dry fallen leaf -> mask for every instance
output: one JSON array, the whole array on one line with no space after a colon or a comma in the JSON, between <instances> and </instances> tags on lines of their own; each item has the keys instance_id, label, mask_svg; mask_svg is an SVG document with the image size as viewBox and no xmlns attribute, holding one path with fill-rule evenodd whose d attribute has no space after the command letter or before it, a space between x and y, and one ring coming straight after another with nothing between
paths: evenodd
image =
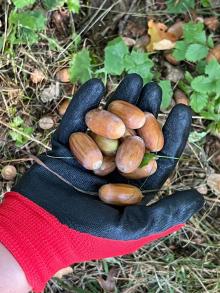
<instances>
[{"instance_id":1,"label":"dry fallen leaf","mask_svg":"<svg viewBox=\"0 0 220 293\"><path fill-rule=\"evenodd\" d=\"M98 282L101 287L104 291L111 292L115 291L116 286L116 282L115 277L117 276L118 270L116 267L112 267L109 272L106 280L104 280L100 275L97 279Z\"/></svg>"},{"instance_id":2,"label":"dry fallen leaf","mask_svg":"<svg viewBox=\"0 0 220 293\"><path fill-rule=\"evenodd\" d=\"M214 173L214 174L209 175L207 179L207 183L210 188L212 191L213 192L217 195L220 195L220 174L218 174Z\"/></svg>"},{"instance_id":3,"label":"dry fallen leaf","mask_svg":"<svg viewBox=\"0 0 220 293\"><path fill-rule=\"evenodd\" d=\"M178 104L183 104L188 105L189 103L189 101L187 97L184 92L179 89L176 89L174 92L174 99L177 105Z\"/></svg>"},{"instance_id":4,"label":"dry fallen leaf","mask_svg":"<svg viewBox=\"0 0 220 293\"><path fill-rule=\"evenodd\" d=\"M131 47L135 45L136 44L136 40L133 39L128 37L122 37L123 40L125 44L129 47Z\"/></svg>"},{"instance_id":5,"label":"dry fallen leaf","mask_svg":"<svg viewBox=\"0 0 220 293\"><path fill-rule=\"evenodd\" d=\"M147 46L150 42L150 39L148 35L145 35L141 37L136 40L136 44L134 45L134 49L135 48L144 52L145 51Z\"/></svg>"},{"instance_id":6,"label":"dry fallen leaf","mask_svg":"<svg viewBox=\"0 0 220 293\"><path fill-rule=\"evenodd\" d=\"M195 189L198 191L198 192L204 195L206 195L208 192L207 186L203 184L199 186Z\"/></svg>"},{"instance_id":7,"label":"dry fallen leaf","mask_svg":"<svg viewBox=\"0 0 220 293\"><path fill-rule=\"evenodd\" d=\"M72 273L73 273L73 269L71 267L67 267L65 268L64 268L58 271L54 276L55 277L60 279L65 275Z\"/></svg>"},{"instance_id":8,"label":"dry fallen leaf","mask_svg":"<svg viewBox=\"0 0 220 293\"><path fill-rule=\"evenodd\" d=\"M43 89L43 91L41 93L40 97L42 101L43 102L45 103L50 101L55 100L59 97L60 90L59 86L59 82L54 83L56 84L52 84L48 87Z\"/></svg>"},{"instance_id":9,"label":"dry fallen leaf","mask_svg":"<svg viewBox=\"0 0 220 293\"><path fill-rule=\"evenodd\" d=\"M166 31L168 30L168 29L166 25L162 23L157 23L152 20L148 21L148 33L150 37L150 42L147 47L147 51L152 52L150 51L159 50L167 50L171 49L175 46L175 42L177 39L176 35L171 32Z\"/></svg>"},{"instance_id":10,"label":"dry fallen leaf","mask_svg":"<svg viewBox=\"0 0 220 293\"><path fill-rule=\"evenodd\" d=\"M208 62L214 59L216 59L219 63L220 59L220 44L217 44L214 48L210 49L206 59L207 63Z\"/></svg>"},{"instance_id":11,"label":"dry fallen leaf","mask_svg":"<svg viewBox=\"0 0 220 293\"><path fill-rule=\"evenodd\" d=\"M176 83L180 80L184 78L184 73L181 68L179 68L168 63L169 62L164 62L164 64L167 70L166 75L166 79L167 79L175 83Z\"/></svg>"},{"instance_id":12,"label":"dry fallen leaf","mask_svg":"<svg viewBox=\"0 0 220 293\"><path fill-rule=\"evenodd\" d=\"M134 22L130 20L128 20L125 27L123 31L123 36L124 36L132 38L137 38L144 35L146 33L146 29L145 26L141 25L136 22Z\"/></svg>"},{"instance_id":13,"label":"dry fallen leaf","mask_svg":"<svg viewBox=\"0 0 220 293\"><path fill-rule=\"evenodd\" d=\"M45 78L45 76L42 71L41 71L37 69L33 69L35 70L31 73L30 77L31 81L35 84L42 82Z\"/></svg>"},{"instance_id":14,"label":"dry fallen leaf","mask_svg":"<svg viewBox=\"0 0 220 293\"><path fill-rule=\"evenodd\" d=\"M158 42L154 43L154 50L165 50L174 48L175 44L175 43L167 39L164 39Z\"/></svg>"},{"instance_id":15,"label":"dry fallen leaf","mask_svg":"<svg viewBox=\"0 0 220 293\"><path fill-rule=\"evenodd\" d=\"M217 17L215 16L211 17L204 18L204 23L210 30L215 31L216 31L219 26L219 21Z\"/></svg>"}]
</instances>

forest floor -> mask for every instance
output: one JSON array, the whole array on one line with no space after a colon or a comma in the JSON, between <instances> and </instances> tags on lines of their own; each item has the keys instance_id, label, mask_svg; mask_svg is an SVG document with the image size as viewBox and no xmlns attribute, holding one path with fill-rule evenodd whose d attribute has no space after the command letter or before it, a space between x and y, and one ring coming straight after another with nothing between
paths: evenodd
<instances>
[{"instance_id":1,"label":"forest floor","mask_svg":"<svg viewBox=\"0 0 220 293\"><path fill-rule=\"evenodd\" d=\"M66 6L46 13L47 21L45 30L37 32L40 36L37 42L31 44L14 41L12 32L18 33L14 24L8 18L14 6L7 1L0 1L0 47L2 51L0 58L0 169L9 164L16 167L17 175L15 179L9 181L0 177L0 187L2 195L12 187L33 162L25 153L37 155L46 150L50 143L50 137L60 122L59 106L64 99L71 97L80 85L80 81L63 83L56 79L56 74L61 68L68 67L73 53L85 47L91 52L92 70L103 63L104 49L109 41L119 36L126 37L130 47L135 46L144 49L147 33L147 22L151 19L161 22L169 26L180 20L185 22L203 20L207 17L214 17L217 23L220 10L220 4L216 1L205 1L211 5L204 8L203 1L196 1L196 7L187 9L183 14L169 13L164 1L107 1L92 0L82 1L78 14L70 13ZM86 293L107 292L134 293L143 292L176 292L185 293L203 292L216 293L220 292L220 139L220 130L214 131L209 128L210 121L199 112L193 112L192 133L185 149L182 160L180 159L175 171L163 187L163 192L168 195L180 188L194 187L204 195L206 202L204 208L188 222L181 231L143 247L134 253L126 256L82 263L73 265L70 273L62 277L55 277L48 282L45 293L72 292ZM156 79L161 78L171 81L172 91L178 86L179 80L174 79L177 75L184 76L186 71L190 72L193 76L197 76L195 63L185 60L176 65L168 64L162 50L152 54ZM119 76L112 74L107 75L107 86L109 91L113 91L122 78L123 74ZM206 36L211 35L215 45L220 41L220 29L216 23L216 28L205 27ZM167 115L175 102L173 98L159 116L162 121ZM41 117L49 117L50 129L43 129L39 123ZM35 83L32 74L36 69L43 73L42 81ZM37 2L27 8L34 11L41 5Z\"/></svg>"}]
</instances>

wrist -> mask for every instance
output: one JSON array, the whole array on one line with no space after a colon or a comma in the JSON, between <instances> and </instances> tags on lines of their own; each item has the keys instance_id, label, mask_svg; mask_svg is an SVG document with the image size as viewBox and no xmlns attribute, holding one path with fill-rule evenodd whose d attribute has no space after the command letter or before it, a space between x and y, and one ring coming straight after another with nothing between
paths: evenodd
<instances>
[{"instance_id":1,"label":"wrist","mask_svg":"<svg viewBox=\"0 0 220 293\"><path fill-rule=\"evenodd\" d=\"M15 192L10 192L6 194L1 206L0 213L0 240L4 246L8 249L24 271L27 279L35 291L42 291L47 281L60 269L71 264L71 262L74 258L74 250L73 243L68 234L68 227L60 223L56 218L28 199Z\"/></svg>"},{"instance_id":2,"label":"wrist","mask_svg":"<svg viewBox=\"0 0 220 293\"><path fill-rule=\"evenodd\" d=\"M18 293L26 293L30 291L31 289L30 285L29 285L24 272L16 260L10 252L0 243L0 264L1 262L0 271L0 292L3 293L7 293L11 292Z\"/></svg>"}]
</instances>

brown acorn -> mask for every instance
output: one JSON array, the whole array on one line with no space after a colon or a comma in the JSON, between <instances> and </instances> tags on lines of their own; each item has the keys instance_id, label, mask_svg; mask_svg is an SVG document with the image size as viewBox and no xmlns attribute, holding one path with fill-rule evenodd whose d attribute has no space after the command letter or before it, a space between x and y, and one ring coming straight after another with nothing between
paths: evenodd
<instances>
[{"instance_id":1,"label":"brown acorn","mask_svg":"<svg viewBox=\"0 0 220 293\"><path fill-rule=\"evenodd\" d=\"M214 59L214 60L216 59L219 63L220 61L220 44L217 44L214 48L210 49L208 54L206 58L206 61L209 62Z\"/></svg>"},{"instance_id":2,"label":"brown acorn","mask_svg":"<svg viewBox=\"0 0 220 293\"><path fill-rule=\"evenodd\" d=\"M124 133L123 137L120 138L120 142L123 142L127 137L132 136L136 136L137 135L134 129L132 129L126 128L125 135Z\"/></svg>"},{"instance_id":3,"label":"brown acorn","mask_svg":"<svg viewBox=\"0 0 220 293\"><path fill-rule=\"evenodd\" d=\"M117 139L123 136L125 132L125 126L122 120L118 117L112 113L109 112L105 110L94 109L87 112L87 113L85 117L85 121L88 128L94 133L107 138L112 139Z\"/></svg>"},{"instance_id":4,"label":"brown acorn","mask_svg":"<svg viewBox=\"0 0 220 293\"><path fill-rule=\"evenodd\" d=\"M82 165L85 168L89 170L95 170L101 167L103 161L103 157L102 154L97 145L90 136L84 133L80 132L72 133L69 139L69 146L71 151L77 159Z\"/></svg>"},{"instance_id":5,"label":"brown acorn","mask_svg":"<svg viewBox=\"0 0 220 293\"><path fill-rule=\"evenodd\" d=\"M94 171L95 174L99 176L105 176L109 174L115 170L116 166L115 162L115 158L113 157L107 157L107 156L103 158L103 162L100 168L95 170Z\"/></svg>"},{"instance_id":6,"label":"brown acorn","mask_svg":"<svg viewBox=\"0 0 220 293\"><path fill-rule=\"evenodd\" d=\"M58 108L58 112L60 116L63 116L65 113L70 103L70 100L66 98L66 99L63 100L60 104Z\"/></svg>"},{"instance_id":7,"label":"brown acorn","mask_svg":"<svg viewBox=\"0 0 220 293\"><path fill-rule=\"evenodd\" d=\"M137 129L143 126L145 122L145 117L144 112L134 105L122 100L116 100L112 102L111 102L108 107L108 111L115 114L116 115L121 118L127 128L133 129Z\"/></svg>"},{"instance_id":8,"label":"brown acorn","mask_svg":"<svg viewBox=\"0 0 220 293\"><path fill-rule=\"evenodd\" d=\"M123 176L129 179L140 179L145 178L155 173L157 169L157 164L156 160L152 159L148 164L140 168L138 168L132 172L130 173L121 173Z\"/></svg>"},{"instance_id":9,"label":"brown acorn","mask_svg":"<svg viewBox=\"0 0 220 293\"><path fill-rule=\"evenodd\" d=\"M108 204L116 205L120 206L133 205L138 203L142 200L143 196L139 188L136 187L132 185L126 184L104 184L99 190L99 196L102 201Z\"/></svg>"},{"instance_id":10,"label":"brown acorn","mask_svg":"<svg viewBox=\"0 0 220 293\"><path fill-rule=\"evenodd\" d=\"M65 83L70 82L69 68L64 68L60 70L56 73L56 79L61 82Z\"/></svg>"},{"instance_id":11,"label":"brown acorn","mask_svg":"<svg viewBox=\"0 0 220 293\"><path fill-rule=\"evenodd\" d=\"M43 117L39 120L38 124L41 129L46 130L50 129L54 127L54 121L52 117L49 116L45 116Z\"/></svg>"},{"instance_id":12,"label":"brown acorn","mask_svg":"<svg viewBox=\"0 0 220 293\"><path fill-rule=\"evenodd\" d=\"M122 144L120 145L116 154L116 165L119 170L120 171L124 173L128 173L132 172L139 167L140 164L143 158L145 151L145 147L143 139L137 136L131 136L126 138Z\"/></svg>"},{"instance_id":13,"label":"brown acorn","mask_svg":"<svg viewBox=\"0 0 220 293\"><path fill-rule=\"evenodd\" d=\"M151 151L154 152L160 151L163 147L164 143L164 139L161 127L159 123L156 119L152 113L146 112L145 111L145 115L146 121L143 127L139 129L138 130L138 135L143 138L146 148Z\"/></svg>"},{"instance_id":14,"label":"brown acorn","mask_svg":"<svg viewBox=\"0 0 220 293\"><path fill-rule=\"evenodd\" d=\"M185 23L181 21L178 21L176 22L171 26L168 28L167 32L174 34L177 40L180 40L178 39L182 38L183 34L183 28Z\"/></svg>"},{"instance_id":15,"label":"brown acorn","mask_svg":"<svg viewBox=\"0 0 220 293\"><path fill-rule=\"evenodd\" d=\"M174 93L174 99L177 105L178 104L182 104L189 105L189 101L187 97L184 92L179 89L176 89Z\"/></svg>"},{"instance_id":16,"label":"brown acorn","mask_svg":"<svg viewBox=\"0 0 220 293\"><path fill-rule=\"evenodd\" d=\"M174 65L178 65L180 62L181 61L177 61L172 54L173 53L165 53L164 58L165 56L165 58L170 64Z\"/></svg>"},{"instance_id":17,"label":"brown acorn","mask_svg":"<svg viewBox=\"0 0 220 293\"><path fill-rule=\"evenodd\" d=\"M16 176L17 175L17 171L15 167L12 165L7 165L5 166L4 166L1 172L1 174L4 179L10 181L8 180L13 180Z\"/></svg>"}]
</instances>

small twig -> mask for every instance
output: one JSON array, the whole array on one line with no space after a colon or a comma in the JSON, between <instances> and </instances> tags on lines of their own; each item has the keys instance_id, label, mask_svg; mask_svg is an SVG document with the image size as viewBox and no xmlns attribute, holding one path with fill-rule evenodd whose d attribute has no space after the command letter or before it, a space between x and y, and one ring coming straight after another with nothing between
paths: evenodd
<instances>
[{"instance_id":1,"label":"small twig","mask_svg":"<svg viewBox=\"0 0 220 293\"><path fill-rule=\"evenodd\" d=\"M132 12L134 7L135 7L137 0L133 0L128 11L129 12L125 14L124 19L122 20L120 25L119 26L119 35L122 35L123 32L126 24L130 16L130 14L129 13Z\"/></svg>"},{"instance_id":2,"label":"small twig","mask_svg":"<svg viewBox=\"0 0 220 293\"><path fill-rule=\"evenodd\" d=\"M27 155L31 158L38 164L43 167L51 173L67 184L75 189L80 192L83 193L97 196L98 195L97 192L86 191L78 188L79 187L77 187L73 185L68 181L60 175L56 173L56 172L52 170L43 162L38 158L32 154L28 153L24 151L22 151L23 153Z\"/></svg>"},{"instance_id":3,"label":"small twig","mask_svg":"<svg viewBox=\"0 0 220 293\"><path fill-rule=\"evenodd\" d=\"M13 159L9 160L1 161L1 164L10 163L14 162L13 163L19 162L32 161L34 160L31 158L21 158L19 159Z\"/></svg>"}]
</instances>

